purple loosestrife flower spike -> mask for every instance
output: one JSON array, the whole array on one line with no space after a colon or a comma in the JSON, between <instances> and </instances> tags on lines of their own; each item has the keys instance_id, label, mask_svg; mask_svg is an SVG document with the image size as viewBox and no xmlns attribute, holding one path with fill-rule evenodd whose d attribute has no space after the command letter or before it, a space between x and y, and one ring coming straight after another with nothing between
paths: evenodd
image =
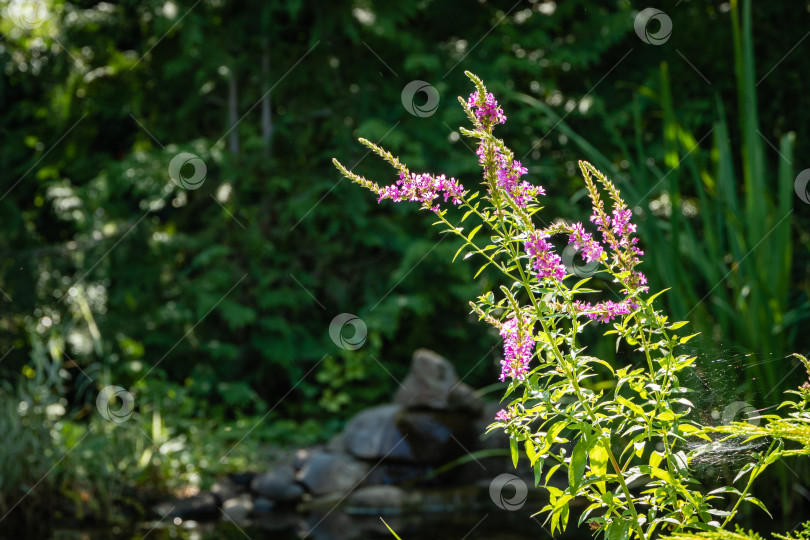
<instances>
[{"instance_id":1,"label":"purple loosestrife flower spike","mask_svg":"<svg viewBox=\"0 0 810 540\"><path fill-rule=\"evenodd\" d=\"M445 202L450 200L457 205L461 202L460 198L464 193L464 187L453 178L447 179L444 175L434 176L427 173L421 174L411 173L409 177L400 172L400 178L395 184L381 187L378 192L378 203L385 199L390 199L395 202L406 201L418 201L422 203L423 207L431 209L435 212L439 212L439 205L432 204L436 198L442 195Z\"/></svg>"},{"instance_id":2,"label":"purple loosestrife flower spike","mask_svg":"<svg viewBox=\"0 0 810 540\"><path fill-rule=\"evenodd\" d=\"M511 164L507 163L507 158L498 152L496 155L497 177L497 182L500 187L504 189L518 207L523 208L538 195L545 195L544 189L540 186L535 186L527 181L520 181L520 177L527 174L528 170L518 160L513 160Z\"/></svg>"},{"instance_id":3,"label":"purple loosestrife flower spike","mask_svg":"<svg viewBox=\"0 0 810 540\"><path fill-rule=\"evenodd\" d=\"M562 281L566 274L565 266L562 264L560 256L553 252L553 246L546 241L548 234L538 231L533 231L525 243L525 251L529 256L534 270L536 271L538 279L551 278Z\"/></svg>"},{"instance_id":4,"label":"purple loosestrife flower spike","mask_svg":"<svg viewBox=\"0 0 810 540\"><path fill-rule=\"evenodd\" d=\"M524 327L520 327L517 318L510 319L501 327L500 334L504 341L504 357L502 361L502 372L499 379L504 382L507 378L518 379L524 379L529 369L529 364L534 352L535 341L532 336L532 330L531 319L527 317L523 320Z\"/></svg>"},{"instance_id":5,"label":"purple loosestrife flower spike","mask_svg":"<svg viewBox=\"0 0 810 540\"><path fill-rule=\"evenodd\" d=\"M573 303L574 315L582 313L592 320L596 320L602 323L607 323L618 317L629 314L634 310L638 308L638 304L632 299L626 299L620 302L606 301L593 305L587 302L576 301Z\"/></svg>"},{"instance_id":6,"label":"purple loosestrife flower spike","mask_svg":"<svg viewBox=\"0 0 810 540\"><path fill-rule=\"evenodd\" d=\"M591 234L585 232L582 223L577 222L572 227L569 237L569 244L572 244L575 250L582 250L583 259L587 262L600 261L604 250L601 244L594 240Z\"/></svg>"},{"instance_id":7,"label":"purple loosestrife flower spike","mask_svg":"<svg viewBox=\"0 0 810 540\"><path fill-rule=\"evenodd\" d=\"M506 122L506 117L503 111L499 106L492 93L487 93L482 104L477 91L475 91L469 97L467 104L481 124L488 127L498 123L502 124Z\"/></svg>"}]
</instances>

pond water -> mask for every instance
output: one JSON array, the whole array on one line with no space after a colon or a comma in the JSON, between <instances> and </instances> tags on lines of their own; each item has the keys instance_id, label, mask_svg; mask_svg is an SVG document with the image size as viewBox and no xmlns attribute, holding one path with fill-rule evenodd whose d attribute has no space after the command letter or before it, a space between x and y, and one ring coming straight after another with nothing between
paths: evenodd
<instances>
[{"instance_id":1,"label":"pond water","mask_svg":"<svg viewBox=\"0 0 810 540\"><path fill-rule=\"evenodd\" d=\"M348 515L342 512L334 512L327 515L303 516L291 513L284 513L252 521L250 524L238 525L224 520L216 523L200 524L186 522L178 526L170 524L143 524L138 530L58 530L48 540L119 540L123 539L178 540L299 540L305 538L316 540L390 540L394 538L387 530L378 516L366 516ZM539 516L532 518L528 508L513 512L497 509L490 511L460 511L452 513L432 513L421 515L384 516L385 521L405 540L444 539L475 540L518 540L551 538L550 531ZM795 528L807 516L793 516L767 520L750 517L741 524L744 528L752 528L762 533L773 531L786 531ZM585 540L591 537L586 527L576 528L577 516L573 515L566 534L555 536L567 540Z\"/></svg>"},{"instance_id":2,"label":"pond water","mask_svg":"<svg viewBox=\"0 0 810 540\"><path fill-rule=\"evenodd\" d=\"M377 515L360 516L334 512L326 515L303 516L291 513L253 520L249 525L238 525L224 520L214 524L183 524L176 526L169 524L143 524L139 530L62 530L54 533L49 540L113 540L143 538L154 540L180 539L185 540L212 540L216 539L253 540L299 540L306 537L315 540L327 540L394 539ZM421 540L434 538L468 540L478 539L497 540L517 540L550 538L549 530L540 517L532 518L528 509L512 512L495 508L490 512L470 511L416 515L382 516L403 540ZM591 538L586 529L569 528L569 532L557 538L582 539Z\"/></svg>"}]
</instances>

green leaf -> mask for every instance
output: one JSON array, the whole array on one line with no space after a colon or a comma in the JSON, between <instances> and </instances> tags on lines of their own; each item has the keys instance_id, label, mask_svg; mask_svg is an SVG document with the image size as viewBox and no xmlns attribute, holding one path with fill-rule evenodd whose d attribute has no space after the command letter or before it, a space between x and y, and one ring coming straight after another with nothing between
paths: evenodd
<instances>
[{"instance_id":1,"label":"green leaf","mask_svg":"<svg viewBox=\"0 0 810 540\"><path fill-rule=\"evenodd\" d=\"M568 470L569 484L573 491L578 491L584 475L586 465L587 449L587 444L584 438L580 438L574 448Z\"/></svg>"},{"instance_id":2,"label":"green leaf","mask_svg":"<svg viewBox=\"0 0 810 540\"><path fill-rule=\"evenodd\" d=\"M564 421L560 421L553 425L548 431L545 438L548 445L549 446L554 443L557 437L561 431L567 427L568 422Z\"/></svg>"},{"instance_id":3,"label":"green leaf","mask_svg":"<svg viewBox=\"0 0 810 540\"><path fill-rule=\"evenodd\" d=\"M219 308L223 317L231 330L235 330L240 329L254 322L257 317L256 311L251 307L226 299L220 303Z\"/></svg>"},{"instance_id":4,"label":"green leaf","mask_svg":"<svg viewBox=\"0 0 810 540\"><path fill-rule=\"evenodd\" d=\"M675 366L675 370L681 370L692 365L696 361L697 357L693 356L689 357L684 356L679 358Z\"/></svg>"},{"instance_id":5,"label":"green leaf","mask_svg":"<svg viewBox=\"0 0 810 540\"><path fill-rule=\"evenodd\" d=\"M725 486L720 488L715 489L709 492L707 495L713 495L723 493L731 493L739 496L740 494L738 489L731 486Z\"/></svg>"},{"instance_id":6,"label":"green leaf","mask_svg":"<svg viewBox=\"0 0 810 540\"><path fill-rule=\"evenodd\" d=\"M627 540L629 537L629 532L631 524L629 520L613 520L607 528L606 533L606 540Z\"/></svg>"},{"instance_id":7,"label":"green leaf","mask_svg":"<svg viewBox=\"0 0 810 540\"><path fill-rule=\"evenodd\" d=\"M666 471L662 469L655 467L647 467L641 466L642 471L651 476L662 480L670 484L674 483L671 475Z\"/></svg>"},{"instance_id":8,"label":"green leaf","mask_svg":"<svg viewBox=\"0 0 810 540\"><path fill-rule=\"evenodd\" d=\"M773 519L773 517L770 513L766 507L762 502L762 501L757 498L750 495L743 499L747 502L754 504L759 507L763 510Z\"/></svg>"},{"instance_id":9,"label":"green leaf","mask_svg":"<svg viewBox=\"0 0 810 540\"><path fill-rule=\"evenodd\" d=\"M747 463L747 464L743 466L736 476L732 482L733 483L735 483L741 478L754 469L756 465L753 463Z\"/></svg>"},{"instance_id":10,"label":"green leaf","mask_svg":"<svg viewBox=\"0 0 810 540\"><path fill-rule=\"evenodd\" d=\"M616 401L620 403L630 409L635 413L643 418L646 418L646 415L643 409L638 405L630 401L623 396L619 396Z\"/></svg>"},{"instance_id":11,"label":"green leaf","mask_svg":"<svg viewBox=\"0 0 810 540\"><path fill-rule=\"evenodd\" d=\"M676 402L686 406L687 407L691 408L695 408L694 404L689 400L685 398L680 398L676 400Z\"/></svg>"},{"instance_id":12,"label":"green leaf","mask_svg":"<svg viewBox=\"0 0 810 540\"><path fill-rule=\"evenodd\" d=\"M510 448L512 460L514 468L517 468L519 457L518 442L515 438L510 438Z\"/></svg>"},{"instance_id":13,"label":"green leaf","mask_svg":"<svg viewBox=\"0 0 810 540\"><path fill-rule=\"evenodd\" d=\"M539 458L534 464L533 468L534 472L535 488L539 485L542 478L542 473L544 462L544 458Z\"/></svg>"},{"instance_id":14,"label":"green leaf","mask_svg":"<svg viewBox=\"0 0 810 540\"><path fill-rule=\"evenodd\" d=\"M648 298L647 302L651 304L655 298L671 289L668 288L666 289L662 290L657 293L654 294Z\"/></svg>"},{"instance_id":15,"label":"green leaf","mask_svg":"<svg viewBox=\"0 0 810 540\"><path fill-rule=\"evenodd\" d=\"M537 455L533 441L530 439L525 440L525 446L526 454L530 461L530 464L533 465L537 457Z\"/></svg>"},{"instance_id":16,"label":"green leaf","mask_svg":"<svg viewBox=\"0 0 810 540\"><path fill-rule=\"evenodd\" d=\"M585 284L593 278L589 277L586 277L575 284L573 288L570 290L573 292L577 291L581 286Z\"/></svg>"},{"instance_id":17,"label":"green leaf","mask_svg":"<svg viewBox=\"0 0 810 540\"><path fill-rule=\"evenodd\" d=\"M572 498L571 495L565 494L556 501L551 517L551 531L553 535L557 529L564 531L567 525L569 513L569 502Z\"/></svg>"},{"instance_id":18,"label":"green leaf","mask_svg":"<svg viewBox=\"0 0 810 540\"><path fill-rule=\"evenodd\" d=\"M480 224L474 228L471 232L467 238L467 239L471 244L473 239L473 238L478 231L482 228L483 224Z\"/></svg>"},{"instance_id":19,"label":"green leaf","mask_svg":"<svg viewBox=\"0 0 810 540\"><path fill-rule=\"evenodd\" d=\"M486 263L482 265L476 273L473 279L476 279L481 273L485 268L491 264L491 262L487 261Z\"/></svg>"},{"instance_id":20,"label":"green leaf","mask_svg":"<svg viewBox=\"0 0 810 540\"><path fill-rule=\"evenodd\" d=\"M556 464L547 472L545 480L545 484L549 484L549 482L551 478L554 474L560 467L561 466L560 464ZM547 486L547 489L551 489L551 488Z\"/></svg>"},{"instance_id":21,"label":"green leaf","mask_svg":"<svg viewBox=\"0 0 810 540\"><path fill-rule=\"evenodd\" d=\"M605 438L599 438L589 454L590 470L591 474L597 476L604 476L607 472L607 465L609 453L607 447L609 443ZM596 484L601 493L605 492L605 481L599 481Z\"/></svg>"},{"instance_id":22,"label":"green leaf","mask_svg":"<svg viewBox=\"0 0 810 540\"><path fill-rule=\"evenodd\" d=\"M674 413L669 410L665 410L658 414L656 418L661 421L666 422L672 422L675 418Z\"/></svg>"},{"instance_id":23,"label":"green leaf","mask_svg":"<svg viewBox=\"0 0 810 540\"><path fill-rule=\"evenodd\" d=\"M672 455L672 461L674 462L675 468L677 472L682 474L687 475L688 467L688 460L687 456L685 452L681 450L677 452Z\"/></svg>"}]
</instances>

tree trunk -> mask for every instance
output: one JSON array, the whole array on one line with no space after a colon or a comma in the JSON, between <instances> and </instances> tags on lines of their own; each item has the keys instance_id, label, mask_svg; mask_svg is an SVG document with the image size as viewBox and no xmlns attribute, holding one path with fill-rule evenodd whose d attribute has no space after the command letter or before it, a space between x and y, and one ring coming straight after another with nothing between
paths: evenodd
<instances>
[{"instance_id":1,"label":"tree trunk","mask_svg":"<svg viewBox=\"0 0 810 540\"><path fill-rule=\"evenodd\" d=\"M270 92L267 92L262 99L261 110L262 135L264 154L264 158L270 158L271 154L271 140L273 128L272 122L271 101ZM268 38L263 38L262 45L263 52L261 65L262 79L263 83L269 87L270 81L270 66L269 43Z\"/></svg>"},{"instance_id":2,"label":"tree trunk","mask_svg":"<svg viewBox=\"0 0 810 540\"><path fill-rule=\"evenodd\" d=\"M238 90L235 70L231 68L228 83L228 113L229 125L233 128L229 134L229 150L234 155L238 155L240 146L239 143L238 128L235 126L238 121L238 107L237 90Z\"/></svg>"}]
</instances>

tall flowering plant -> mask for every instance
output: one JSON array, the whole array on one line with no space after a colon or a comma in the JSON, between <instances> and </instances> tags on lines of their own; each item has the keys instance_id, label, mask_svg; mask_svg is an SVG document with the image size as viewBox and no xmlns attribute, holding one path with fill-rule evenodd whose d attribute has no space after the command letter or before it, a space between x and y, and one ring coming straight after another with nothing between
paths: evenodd
<instances>
[{"instance_id":1,"label":"tall flowering plant","mask_svg":"<svg viewBox=\"0 0 810 540\"><path fill-rule=\"evenodd\" d=\"M467 72L476 89L467 100L458 98L473 127L460 131L477 142L478 161L484 171L480 189L468 189L456 179L440 174L413 172L389 152L362 138L360 142L393 166L399 175L394 184L381 186L333 162L344 176L377 194L379 200L412 201L436 215L438 225L463 241L456 256L478 257L483 267L493 267L504 276L504 285L470 302L473 311L499 331L504 345L500 379L508 383L501 409L490 429L504 429L510 436L513 463L518 466L522 448L537 482L549 491L549 503L544 507L553 533L567 528L571 500L582 496L590 502L579 519L610 540L632 537L647 539L663 532L715 529L727 517L725 495L761 504L747 493L728 487L704 495L689 470L688 437L707 437L701 426L687 419L693 407L678 375L696 360L678 351L692 336L680 334L685 322L672 322L652 306L657 294L650 295L645 276L638 268L642 257L631 212L613 183L587 161L579 163L593 210L589 223L556 222L540 228L537 223L545 190L528 180L528 171L493 131L508 118L481 80ZM595 325L636 353L628 365L615 365L587 354L580 338L584 328ZM554 244L558 239L567 240L586 261L598 265L597 277L611 286L615 297L599 300L600 290L587 287L591 278L577 280L568 273ZM482 228L488 229L489 242L480 242L476 236ZM451 210L454 206L464 214L451 222ZM562 477L568 482L564 490L554 480ZM473 225L470 231L461 226L466 222Z\"/></svg>"}]
</instances>

